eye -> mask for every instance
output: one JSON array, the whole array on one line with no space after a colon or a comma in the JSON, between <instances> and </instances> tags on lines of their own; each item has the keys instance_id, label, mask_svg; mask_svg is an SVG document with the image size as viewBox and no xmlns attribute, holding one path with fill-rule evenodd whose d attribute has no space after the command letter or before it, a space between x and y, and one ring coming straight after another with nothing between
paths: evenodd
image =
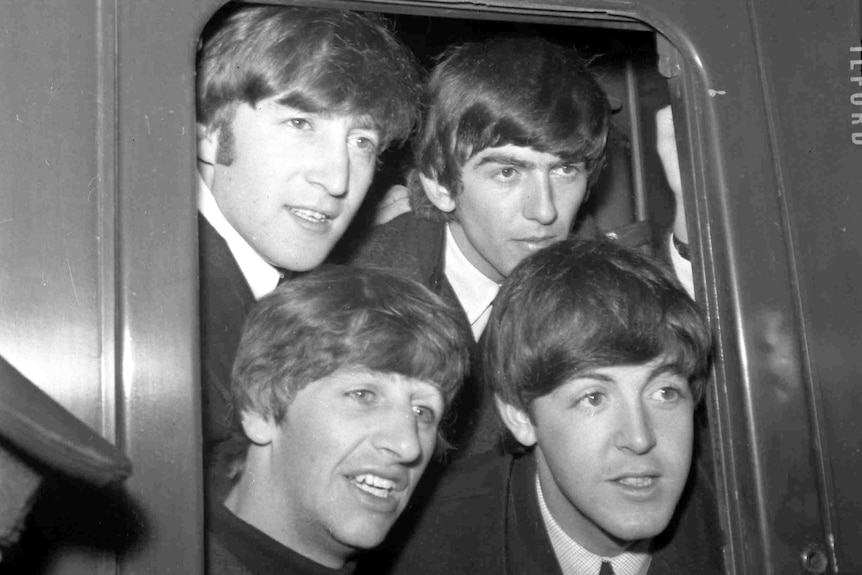
<instances>
[{"instance_id":1,"label":"eye","mask_svg":"<svg viewBox=\"0 0 862 575\"><path fill-rule=\"evenodd\" d=\"M498 174L500 178L505 180L509 180L515 177L518 173L516 169L512 167L504 167L499 170Z\"/></svg>"},{"instance_id":2,"label":"eye","mask_svg":"<svg viewBox=\"0 0 862 575\"><path fill-rule=\"evenodd\" d=\"M359 403L365 404L369 404L374 402L377 397L376 393L370 390L364 389L358 389L354 390L348 391L345 395Z\"/></svg>"},{"instance_id":3,"label":"eye","mask_svg":"<svg viewBox=\"0 0 862 575\"><path fill-rule=\"evenodd\" d=\"M685 384L673 384L669 385L664 385L655 390L650 397L658 402L669 405L675 404L689 397L687 385Z\"/></svg>"},{"instance_id":4,"label":"eye","mask_svg":"<svg viewBox=\"0 0 862 575\"><path fill-rule=\"evenodd\" d=\"M298 130L308 130L312 128L311 122L305 118L297 117L299 118L289 118L286 122L289 126Z\"/></svg>"},{"instance_id":5,"label":"eye","mask_svg":"<svg viewBox=\"0 0 862 575\"><path fill-rule=\"evenodd\" d=\"M685 400L691 398L691 393L688 386L688 381L682 377L673 377L664 379L664 381L657 381L654 390L650 395L650 398L659 403L670 406Z\"/></svg>"},{"instance_id":6,"label":"eye","mask_svg":"<svg viewBox=\"0 0 862 575\"><path fill-rule=\"evenodd\" d=\"M584 167L583 163L571 163L569 164L563 164L555 168L554 171L558 176L569 178L573 178L578 176L582 172Z\"/></svg>"},{"instance_id":7,"label":"eye","mask_svg":"<svg viewBox=\"0 0 862 575\"><path fill-rule=\"evenodd\" d=\"M358 149L364 152L372 154L376 154L378 150L378 142L373 138L365 136L355 136L353 139L353 145Z\"/></svg>"},{"instance_id":8,"label":"eye","mask_svg":"<svg viewBox=\"0 0 862 575\"><path fill-rule=\"evenodd\" d=\"M427 406L421 405L414 405L413 410L416 417L420 422L428 424L437 424L437 415L436 411L432 408Z\"/></svg>"},{"instance_id":9,"label":"eye","mask_svg":"<svg viewBox=\"0 0 862 575\"><path fill-rule=\"evenodd\" d=\"M598 391L591 391L580 396L575 402L575 406L586 410L593 411L603 406L607 400L607 396L604 392Z\"/></svg>"},{"instance_id":10,"label":"eye","mask_svg":"<svg viewBox=\"0 0 862 575\"><path fill-rule=\"evenodd\" d=\"M489 172L489 177L498 182L505 184L513 184L519 181L520 173L516 167L508 166L503 166Z\"/></svg>"}]
</instances>

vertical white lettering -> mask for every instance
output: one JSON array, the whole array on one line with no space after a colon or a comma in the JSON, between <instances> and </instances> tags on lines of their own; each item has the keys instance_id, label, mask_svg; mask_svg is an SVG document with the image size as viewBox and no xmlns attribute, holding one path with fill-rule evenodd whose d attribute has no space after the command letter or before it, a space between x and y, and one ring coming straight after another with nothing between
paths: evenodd
<instances>
[{"instance_id":1,"label":"vertical white lettering","mask_svg":"<svg viewBox=\"0 0 862 575\"><path fill-rule=\"evenodd\" d=\"M851 112L851 126L862 124L862 112ZM852 94L850 98L851 103L856 106L862 106L862 92ZM851 140L854 145L862 146L862 132L855 132L851 134ZM850 70L853 71L858 68L862 68L862 59L850 59ZM850 77L850 82L856 83L858 86L862 86L862 75ZM851 54L858 54L862 53L862 46L853 46L849 49Z\"/></svg>"}]
</instances>

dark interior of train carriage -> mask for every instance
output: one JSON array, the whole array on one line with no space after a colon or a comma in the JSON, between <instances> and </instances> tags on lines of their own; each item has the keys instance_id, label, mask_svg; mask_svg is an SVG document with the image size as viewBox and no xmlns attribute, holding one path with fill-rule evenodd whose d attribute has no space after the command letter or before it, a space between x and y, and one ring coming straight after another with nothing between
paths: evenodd
<instances>
[{"instance_id":1,"label":"dark interior of train carriage","mask_svg":"<svg viewBox=\"0 0 862 575\"><path fill-rule=\"evenodd\" d=\"M655 147L655 112L669 103L667 81L659 74L655 32L637 23L579 21L572 24L554 24L535 22L443 18L402 14L389 14L400 36L413 51L425 69L432 67L436 57L450 45L498 36L522 36L540 35L563 44L573 45L588 62L608 94L612 112L612 124L607 150L607 164L580 215L592 214L601 229L610 230L635 221L646 220L650 222L654 241L663 236L673 219L673 197L667 186ZM376 200L393 184L403 183L405 170L410 160L409 146L385 152L373 186L352 230L341 243L337 253L344 253L367 225Z\"/></svg>"},{"instance_id":2,"label":"dark interior of train carriage","mask_svg":"<svg viewBox=\"0 0 862 575\"><path fill-rule=\"evenodd\" d=\"M540 22L481 20L393 14L391 18L397 31L426 68L433 65L434 58L450 44L502 35L542 35L561 43L573 44L588 61L608 93L612 111L612 126L605 169L583 212L593 213L601 229L610 229L639 220L650 220L654 241L663 236L672 221L673 197L666 184L655 148L655 112L669 102L667 83L658 70L655 33L640 24L579 21L563 24ZM85 554L134 554L149 537L147 520L123 494L122 488L96 491L71 482L55 483L47 486L28 520L29 527L13 555L4 557L0 573L35 573L52 571L58 549L65 547L83 549ZM407 147L387 151L381 161L381 167L365 205L338 250L342 254L370 223L370 215L375 203L392 184L401 183L410 156Z\"/></svg>"}]
</instances>

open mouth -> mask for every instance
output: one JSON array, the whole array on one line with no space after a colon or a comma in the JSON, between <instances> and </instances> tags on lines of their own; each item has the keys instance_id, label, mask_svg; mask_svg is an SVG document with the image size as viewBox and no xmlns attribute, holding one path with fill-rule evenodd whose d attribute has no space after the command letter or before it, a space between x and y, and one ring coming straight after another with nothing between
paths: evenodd
<instances>
[{"instance_id":1,"label":"open mouth","mask_svg":"<svg viewBox=\"0 0 862 575\"><path fill-rule=\"evenodd\" d=\"M653 476L627 476L617 479L616 481L626 487L637 488L648 488L655 484L657 478Z\"/></svg>"},{"instance_id":2,"label":"open mouth","mask_svg":"<svg viewBox=\"0 0 862 575\"><path fill-rule=\"evenodd\" d=\"M323 223L331 218L326 215L317 211L301 208L289 208L289 211L298 217L313 223Z\"/></svg>"},{"instance_id":3,"label":"open mouth","mask_svg":"<svg viewBox=\"0 0 862 575\"><path fill-rule=\"evenodd\" d=\"M354 485L361 490L366 492L376 497L383 499L387 498L395 488L395 482L372 474L362 474L352 478Z\"/></svg>"}]
</instances>

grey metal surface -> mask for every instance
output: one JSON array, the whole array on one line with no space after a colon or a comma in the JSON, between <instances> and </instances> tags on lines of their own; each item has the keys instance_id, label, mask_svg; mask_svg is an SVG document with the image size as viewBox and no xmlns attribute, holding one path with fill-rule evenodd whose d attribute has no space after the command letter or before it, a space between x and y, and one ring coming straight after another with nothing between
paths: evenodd
<instances>
[{"instance_id":1,"label":"grey metal surface","mask_svg":"<svg viewBox=\"0 0 862 575\"><path fill-rule=\"evenodd\" d=\"M707 307L719 341L714 392L710 399L728 541L730 573L804 573L803 553L821 548L829 561L827 572L862 573L862 492L862 432L854 419L862 410L858 381L862 368L861 288L862 147L852 143L851 114L862 110L850 100L862 87L851 83L851 47L862 45L859 2L852 0L814 1L737 0L715 3L666 0L346 2L326 1L326 5L504 18L614 17L603 25L628 25L632 18L658 29L680 52L680 73L672 79L698 295ZM194 204L194 52L196 37L217 1L75 2L14 0L0 4L0 103L0 332L0 354L83 421L126 451L136 470L125 491L131 543L115 549L70 548L59 551L47 571L58 573L199 573L202 569L202 544Z\"/></svg>"}]
</instances>

